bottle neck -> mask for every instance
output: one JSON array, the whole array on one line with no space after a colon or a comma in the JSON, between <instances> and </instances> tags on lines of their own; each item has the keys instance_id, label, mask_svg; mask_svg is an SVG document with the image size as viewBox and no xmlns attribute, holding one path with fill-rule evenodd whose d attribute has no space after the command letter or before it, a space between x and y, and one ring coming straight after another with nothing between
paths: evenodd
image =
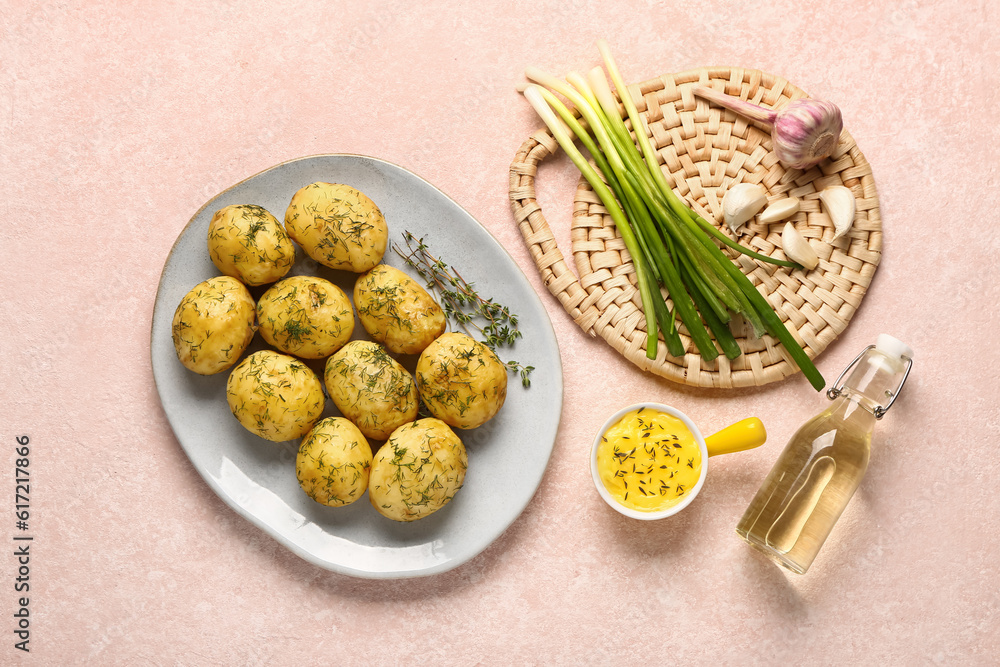
<instances>
[{"instance_id":1,"label":"bottle neck","mask_svg":"<svg viewBox=\"0 0 1000 667\"><path fill-rule=\"evenodd\" d=\"M899 386L905 371L905 363L901 360L892 358L874 348L867 351L858 362L844 384L840 398L853 404L871 415L873 420L879 417L882 408L886 406Z\"/></svg>"}]
</instances>

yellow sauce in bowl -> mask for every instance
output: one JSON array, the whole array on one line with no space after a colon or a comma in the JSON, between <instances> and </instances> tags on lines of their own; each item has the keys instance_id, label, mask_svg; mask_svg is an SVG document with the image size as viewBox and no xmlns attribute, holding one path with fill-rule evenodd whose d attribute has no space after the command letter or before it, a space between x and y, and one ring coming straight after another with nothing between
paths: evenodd
<instances>
[{"instance_id":1,"label":"yellow sauce in bowl","mask_svg":"<svg viewBox=\"0 0 1000 667\"><path fill-rule=\"evenodd\" d=\"M667 413L647 408L640 408L626 414L604 433L597 449L597 465L600 479L612 497L623 506L637 511L654 512L665 510L681 502L699 481L702 463L701 452L695 437L681 420Z\"/></svg>"}]
</instances>

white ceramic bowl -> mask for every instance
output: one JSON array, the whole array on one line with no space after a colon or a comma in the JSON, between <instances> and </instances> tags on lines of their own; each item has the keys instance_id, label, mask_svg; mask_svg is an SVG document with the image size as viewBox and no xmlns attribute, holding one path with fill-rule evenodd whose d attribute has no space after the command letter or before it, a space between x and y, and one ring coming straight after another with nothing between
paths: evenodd
<instances>
[{"instance_id":1,"label":"white ceramic bowl","mask_svg":"<svg viewBox=\"0 0 1000 667\"><path fill-rule=\"evenodd\" d=\"M590 461L592 476L597 491L607 504L620 513L631 518L642 520L657 520L671 516L681 511L695 499L704 483L708 466L708 453L704 438L698 428L685 414L674 408L661 403L645 402L628 406L614 413L603 425L595 436L592 446ZM667 413L681 420L693 435L702 457L699 479L695 485L678 504L660 511L640 511L626 507L615 500L605 486L599 475L597 460L598 447L605 432L627 413L640 408L644 408Z\"/></svg>"}]
</instances>

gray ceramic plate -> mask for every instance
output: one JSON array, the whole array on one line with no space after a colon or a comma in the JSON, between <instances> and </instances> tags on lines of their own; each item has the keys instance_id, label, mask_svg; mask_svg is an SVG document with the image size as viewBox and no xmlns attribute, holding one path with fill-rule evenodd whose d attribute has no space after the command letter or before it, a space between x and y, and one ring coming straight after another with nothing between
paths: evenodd
<instances>
[{"instance_id":1,"label":"gray ceramic plate","mask_svg":"<svg viewBox=\"0 0 1000 667\"><path fill-rule=\"evenodd\" d=\"M151 357L156 385L166 414L181 446L210 487L233 509L306 560L333 571L366 578L414 577L443 572L466 562L490 545L523 511L539 486L554 444L562 405L562 371L557 344L548 316L527 279L504 249L473 217L431 184L398 166L373 158L348 155L320 155L286 162L254 176L217 195L196 214L179 237L166 262L159 285L152 322ZM208 224L214 211L231 204L257 204L269 210L280 220L295 190L314 181L347 183L369 195L383 211L390 229L390 242L402 246L404 229L422 238L439 257L452 264L483 294L491 296L518 315L523 336L513 348L500 348L500 357L535 366L530 389L525 389L511 373L506 404L497 416L479 429L458 432L468 449L469 467L464 485L449 505L429 517L406 525L379 516L366 497L345 508L329 508L313 502L298 486L293 465L298 442L271 443L249 433L231 416L225 397L226 372L205 378L185 369L177 359L170 335L174 310L187 291L201 281L220 274L208 258L206 243ZM320 275L337 283L350 295L355 276L318 266L300 254L292 273ZM394 252L386 252L385 262L414 275ZM338 414L329 400L325 416ZM412 370L415 359L400 359ZM250 350L263 346L258 335ZM355 337L368 338L358 325Z\"/></svg>"}]
</instances>

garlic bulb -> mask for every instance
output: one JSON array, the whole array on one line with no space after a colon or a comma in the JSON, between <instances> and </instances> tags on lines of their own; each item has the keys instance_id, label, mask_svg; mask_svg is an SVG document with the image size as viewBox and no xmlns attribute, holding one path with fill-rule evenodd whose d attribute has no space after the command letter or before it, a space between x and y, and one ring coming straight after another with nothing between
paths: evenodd
<instances>
[{"instance_id":1,"label":"garlic bulb","mask_svg":"<svg viewBox=\"0 0 1000 667\"><path fill-rule=\"evenodd\" d=\"M793 168L806 169L813 166L832 154L838 142L843 126L841 110L835 105L822 100L800 99L791 102L781 110L767 109L703 86L694 88L694 94L749 118L765 123L771 127L775 154L782 163Z\"/></svg>"},{"instance_id":2,"label":"garlic bulb","mask_svg":"<svg viewBox=\"0 0 1000 667\"><path fill-rule=\"evenodd\" d=\"M784 219L798 212L800 207L800 202L798 198L791 197L779 200L766 207L759 217L760 222L766 224L770 224Z\"/></svg>"},{"instance_id":3,"label":"garlic bulb","mask_svg":"<svg viewBox=\"0 0 1000 667\"><path fill-rule=\"evenodd\" d=\"M787 258L799 264L808 270L814 269L818 266L819 260L817 253L804 237L795 229L791 222L786 222L782 232L782 249Z\"/></svg>"},{"instance_id":4,"label":"garlic bulb","mask_svg":"<svg viewBox=\"0 0 1000 667\"><path fill-rule=\"evenodd\" d=\"M846 234L850 229L853 223L856 211L856 202L853 193L846 186L829 186L821 191L819 197L826 208L829 216L834 224L835 234L832 240L836 240Z\"/></svg>"},{"instance_id":5,"label":"garlic bulb","mask_svg":"<svg viewBox=\"0 0 1000 667\"><path fill-rule=\"evenodd\" d=\"M766 192L761 185L747 183L739 183L728 189L723 198L723 213L726 224L733 234L737 234L742 225L754 217L767 203Z\"/></svg>"}]
</instances>

